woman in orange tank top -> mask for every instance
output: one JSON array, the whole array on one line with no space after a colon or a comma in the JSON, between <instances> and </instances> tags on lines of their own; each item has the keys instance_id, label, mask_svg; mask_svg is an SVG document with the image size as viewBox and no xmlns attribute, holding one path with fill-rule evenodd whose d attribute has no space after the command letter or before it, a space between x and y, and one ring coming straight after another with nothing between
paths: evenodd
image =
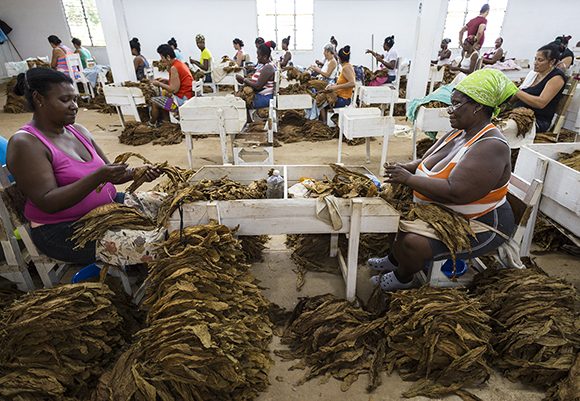
<instances>
[{"instance_id":1,"label":"woman in orange tank top","mask_svg":"<svg viewBox=\"0 0 580 401\"><path fill-rule=\"evenodd\" d=\"M331 107L335 109L345 107L350 105L352 99L356 76L353 67L350 63L350 46L347 45L338 51L338 57L340 62L341 68L336 84L328 85L326 89L334 91L337 95L336 103ZM320 110L320 118L323 122L327 122L327 109L332 106L328 105Z\"/></svg>"},{"instance_id":2,"label":"woman in orange tank top","mask_svg":"<svg viewBox=\"0 0 580 401\"><path fill-rule=\"evenodd\" d=\"M497 107L511 97L518 90L501 72L489 69L476 71L463 80L455 89L451 97L452 104L448 109L451 125L455 129L437 141L426 153L423 158L409 163L385 166L386 182L407 185L413 189L415 202L441 204L470 219L475 219L509 236L515 227L512 210L506 199L507 187L511 174L510 150L503 135L491 122L492 115ZM370 268L384 273L370 280L386 291L414 287L414 274L429 266L433 261L446 259L451 255L442 242L418 234L398 232L391 254L383 258L371 258L368 263ZM480 256L498 248L505 240L502 236L493 231L485 231L472 239L471 252L462 252L457 255L457 259Z\"/></svg>"}]
</instances>

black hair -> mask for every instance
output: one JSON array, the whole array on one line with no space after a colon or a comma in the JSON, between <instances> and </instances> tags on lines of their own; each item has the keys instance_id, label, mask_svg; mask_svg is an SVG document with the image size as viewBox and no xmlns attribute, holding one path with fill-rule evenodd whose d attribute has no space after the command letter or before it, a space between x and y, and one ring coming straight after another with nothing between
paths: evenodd
<instances>
[{"instance_id":1,"label":"black hair","mask_svg":"<svg viewBox=\"0 0 580 401\"><path fill-rule=\"evenodd\" d=\"M157 53L161 55L162 57L166 57L168 56L171 58L175 58L176 56L173 48L168 44L163 44L157 47Z\"/></svg>"},{"instance_id":2,"label":"black hair","mask_svg":"<svg viewBox=\"0 0 580 401\"><path fill-rule=\"evenodd\" d=\"M347 62L349 62L350 58L350 47L351 46L347 45L345 46L339 50L338 55L339 58L342 63Z\"/></svg>"},{"instance_id":3,"label":"black hair","mask_svg":"<svg viewBox=\"0 0 580 401\"><path fill-rule=\"evenodd\" d=\"M77 38L72 38L71 42L74 44L72 45L81 46L81 40Z\"/></svg>"},{"instance_id":4,"label":"black hair","mask_svg":"<svg viewBox=\"0 0 580 401\"><path fill-rule=\"evenodd\" d=\"M273 50L275 49L277 45L274 41L271 40L264 43L264 44L269 47Z\"/></svg>"},{"instance_id":5,"label":"black hair","mask_svg":"<svg viewBox=\"0 0 580 401\"><path fill-rule=\"evenodd\" d=\"M269 57L271 57L271 48L268 46L264 44L260 44L257 49L258 54Z\"/></svg>"},{"instance_id":6,"label":"black hair","mask_svg":"<svg viewBox=\"0 0 580 401\"><path fill-rule=\"evenodd\" d=\"M502 37L498 37L498 38L503 45L504 39Z\"/></svg>"},{"instance_id":7,"label":"black hair","mask_svg":"<svg viewBox=\"0 0 580 401\"><path fill-rule=\"evenodd\" d=\"M485 4L481 7L480 12L480 14L482 14L489 11L490 9L490 8L489 4Z\"/></svg>"},{"instance_id":8,"label":"black hair","mask_svg":"<svg viewBox=\"0 0 580 401\"><path fill-rule=\"evenodd\" d=\"M556 37L555 42L559 44L565 45L567 46L571 37L570 35L564 35Z\"/></svg>"},{"instance_id":9,"label":"black hair","mask_svg":"<svg viewBox=\"0 0 580 401\"><path fill-rule=\"evenodd\" d=\"M135 49L139 54L141 51L141 46L138 38L132 38L129 43L131 49Z\"/></svg>"},{"instance_id":10,"label":"black hair","mask_svg":"<svg viewBox=\"0 0 580 401\"><path fill-rule=\"evenodd\" d=\"M31 110L35 110L33 98L33 93L36 92L44 96L46 95L53 85L63 83L73 84L72 79L67 75L61 72L46 68L33 68L24 73L20 73L17 77L17 82L14 88L14 93L19 96L25 96L26 99Z\"/></svg>"},{"instance_id":11,"label":"black hair","mask_svg":"<svg viewBox=\"0 0 580 401\"><path fill-rule=\"evenodd\" d=\"M173 37L169 40L168 40L167 44L175 48L178 48L178 45L175 38Z\"/></svg>"},{"instance_id":12,"label":"black hair","mask_svg":"<svg viewBox=\"0 0 580 401\"><path fill-rule=\"evenodd\" d=\"M338 48L338 43L334 36L331 36L330 41L329 39L330 43L331 43L336 47L334 48Z\"/></svg>"},{"instance_id":13,"label":"black hair","mask_svg":"<svg viewBox=\"0 0 580 401\"><path fill-rule=\"evenodd\" d=\"M282 43L288 45L289 45L291 36L289 36L287 37L282 39Z\"/></svg>"},{"instance_id":14,"label":"black hair","mask_svg":"<svg viewBox=\"0 0 580 401\"><path fill-rule=\"evenodd\" d=\"M385 38L384 42L387 46L391 47L393 46L395 42L394 39L394 35L392 35L390 36Z\"/></svg>"},{"instance_id":15,"label":"black hair","mask_svg":"<svg viewBox=\"0 0 580 401\"><path fill-rule=\"evenodd\" d=\"M58 45L62 43L58 36L54 35L49 35L47 39L48 39L49 43L56 45Z\"/></svg>"},{"instance_id":16,"label":"black hair","mask_svg":"<svg viewBox=\"0 0 580 401\"><path fill-rule=\"evenodd\" d=\"M256 45L260 45L265 43L265 42L264 38L260 37L257 37L254 42Z\"/></svg>"},{"instance_id":17,"label":"black hair","mask_svg":"<svg viewBox=\"0 0 580 401\"><path fill-rule=\"evenodd\" d=\"M560 52L558 44L554 43L550 43L539 48L537 51L542 53L549 60L558 60L560 56Z\"/></svg>"},{"instance_id":18,"label":"black hair","mask_svg":"<svg viewBox=\"0 0 580 401\"><path fill-rule=\"evenodd\" d=\"M241 39L237 38L236 37L233 41L234 44L238 44L240 47L244 47L244 43Z\"/></svg>"}]
</instances>

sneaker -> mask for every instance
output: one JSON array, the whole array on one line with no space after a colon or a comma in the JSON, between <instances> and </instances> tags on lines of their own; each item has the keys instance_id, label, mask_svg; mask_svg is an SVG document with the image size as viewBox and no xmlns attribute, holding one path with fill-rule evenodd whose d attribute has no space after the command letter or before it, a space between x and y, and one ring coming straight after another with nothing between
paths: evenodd
<instances>
[{"instance_id":1,"label":"sneaker","mask_svg":"<svg viewBox=\"0 0 580 401\"><path fill-rule=\"evenodd\" d=\"M371 277L370 281L374 285L380 285L380 287L384 292L388 292L397 290L402 289L409 289L415 287L415 281L414 279L407 283L403 283L398 280L394 272L389 272Z\"/></svg>"},{"instance_id":2,"label":"sneaker","mask_svg":"<svg viewBox=\"0 0 580 401\"><path fill-rule=\"evenodd\" d=\"M389 257L389 255L386 256L381 258L371 258L367 260L367 266L372 270L383 272L396 271L399 266L395 265Z\"/></svg>"}]
</instances>

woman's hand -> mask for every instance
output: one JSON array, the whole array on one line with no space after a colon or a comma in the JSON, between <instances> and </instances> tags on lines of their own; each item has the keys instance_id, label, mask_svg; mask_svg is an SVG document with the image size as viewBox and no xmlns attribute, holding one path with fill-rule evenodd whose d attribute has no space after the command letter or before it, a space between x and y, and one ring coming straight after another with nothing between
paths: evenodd
<instances>
[{"instance_id":1,"label":"woman's hand","mask_svg":"<svg viewBox=\"0 0 580 401\"><path fill-rule=\"evenodd\" d=\"M385 172L384 176L388 179L384 181L388 183L393 183L406 184L409 179L413 174L402 165L397 163L396 165L385 164Z\"/></svg>"},{"instance_id":2,"label":"woman's hand","mask_svg":"<svg viewBox=\"0 0 580 401\"><path fill-rule=\"evenodd\" d=\"M369 49L368 48L365 52L365 54L373 54L373 51Z\"/></svg>"},{"instance_id":3,"label":"woman's hand","mask_svg":"<svg viewBox=\"0 0 580 401\"><path fill-rule=\"evenodd\" d=\"M241 74L236 74L235 78L238 83L243 84L244 84L244 78L245 80L244 76L240 75Z\"/></svg>"},{"instance_id":4,"label":"woman's hand","mask_svg":"<svg viewBox=\"0 0 580 401\"><path fill-rule=\"evenodd\" d=\"M458 71L461 69L457 66L449 66L449 70L452 71Z\"/></svg>"},{"instance_id":5,"label":"woman's hand","mask_svg":"<svg viewBox=\"0 0 580 401\"><path fill-rule=\"evenodd\" d=\"M156 87L160 87L161 86L161 82L157 80L153 80L152 82L151 80L151 85Z\"/></svg>"},{"instance_id":6,"label":"woman's hand","mask_svg":"<svg viewBox=\"0 0 580 401\"><path fill-rule=\"evenodd\" d=\"M160 170L151 166L147 166L147 169L144 174L146 183L147 182L149 182L153 181L163 174L164 173Z\"/></svg>"},{"instance_id":7,"label":"woman's hand","mask_svg":"<svg viewBox=\"0 0 580 401\"><path fill-rule=\"evenodd\" d=\"M327 86L325 90L330 91L335 91L337 86L338 85L336 85L331 84Z\"/></svg>"},{"instance_id":8,"label":"woman's hand","mask_svg":"<svg viewBox=\"0 0 580 401\"><path fill-rule=\"evenodd\" d=\"M127 164L106 164L97 170L97 174L101 183L121 184L129 181L132 177L133 171L127 168Z\"/></svg>"}]
</instances>

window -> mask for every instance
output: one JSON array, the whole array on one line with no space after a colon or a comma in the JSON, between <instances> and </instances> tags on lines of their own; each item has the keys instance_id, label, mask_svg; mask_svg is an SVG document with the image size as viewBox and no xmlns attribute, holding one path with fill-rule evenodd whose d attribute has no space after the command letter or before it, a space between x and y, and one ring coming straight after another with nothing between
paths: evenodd
<instances>
[{"instance_id":1,"label":"window","mask_svg":"<svg viewBox=\"0 0 580 401\"><path fill-rule=\"evenodd\" d=\"M313 0L257 0L258 28L258 35L262 37L267 41L272 40L276 41L277 46L281 46L282 39L286 37L291 36L290 44L289 48L295 50L313 50Z\"/></svg>"},{"instance_id":2,"label":"window","mask_svg":"<svg viewBox=\"0 0 580 401\"><path fill-rule=\"evenodd\" d=\"M470 20L478 15L482 6L486 3L490 5L490 10L487 18L488 22L485 32L486 39L484 43L484 47L493 47L493 43L496 38L500 36L503 22L508 0L491 0L487 1L477 0L449 0L444 33L444 37L451 39L450 47L458 48L458 34L462 27Z\"/></svg>"},{"instance_id":3,"label":"window","mask_svg":"<svg viewBox=\"0 0 580 401\"><path fill-rule=\"evenodd\" d=\"M105 46L103 30L97 8L94 0L62 0L63 7L71 35L73 37L79 38L84 46Z\"/></svg>"}]
</instances>

